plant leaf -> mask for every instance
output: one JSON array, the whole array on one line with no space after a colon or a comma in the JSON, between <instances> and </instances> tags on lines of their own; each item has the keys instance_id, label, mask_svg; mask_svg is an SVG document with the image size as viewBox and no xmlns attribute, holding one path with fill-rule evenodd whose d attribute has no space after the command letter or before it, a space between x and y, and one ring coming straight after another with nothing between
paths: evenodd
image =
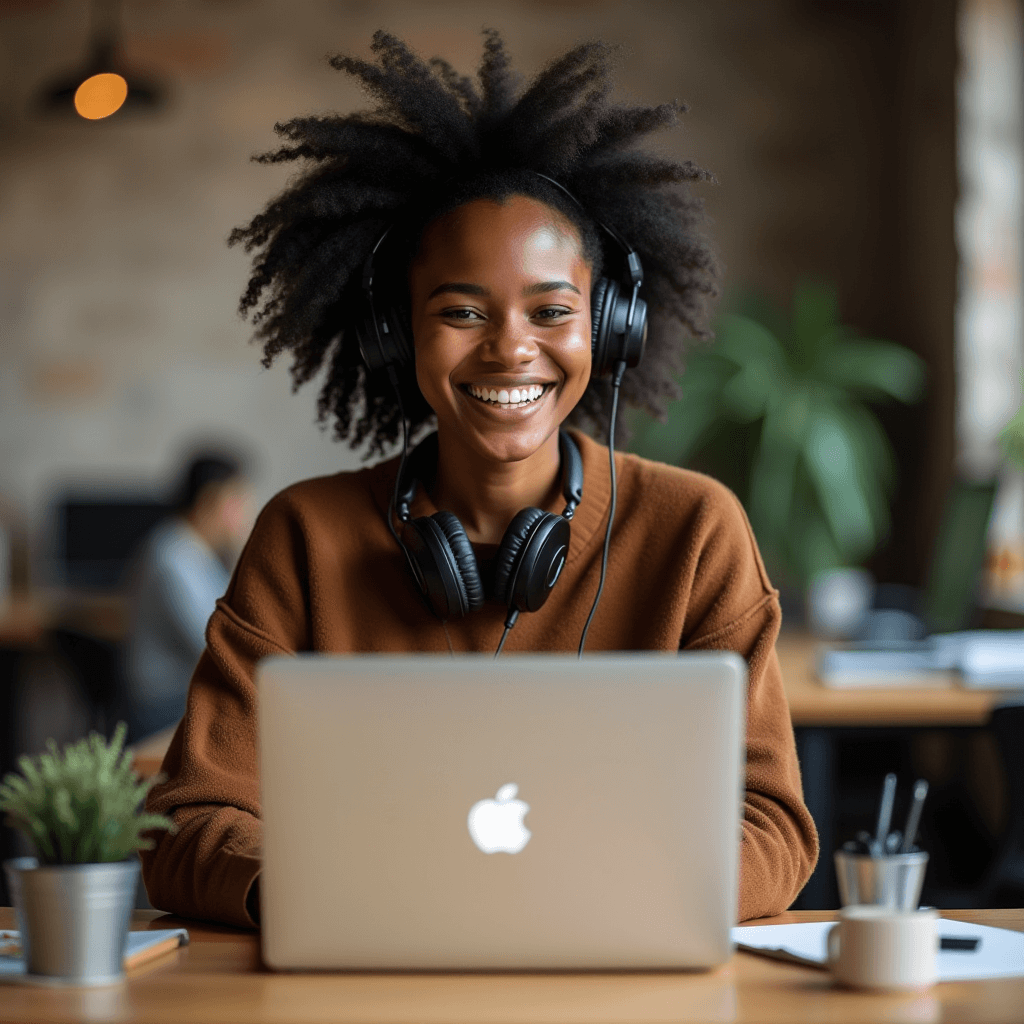
<instances>
[{"instance_id":1,"label":"plant leaf","mask_svg":"<svg viewBox=\"0 0 1024 1024\"><path fill-rule=\"evenodd\" d=\"M141 813L139 809L151 787L159 781L159 777L140 782L131 767L131 753L122 751L125 729L121 722L109 743L96 733L59 751L51 739L47 744L47 751L36 758L20 758L21 776L9 774L0 788L0 811L6 812L8 822L31 839L42 864L80 863L122 860L133 851L153 844L139 832L160 828L174 829L172 822L165 816Z\"/></svg>"},{"instance_id":2,"label":"plant leaf","mask_svg":"<svg viewBox=\"0 0 1024 1024\"><path fill-rule=\"evenodd\" d=\"M836 345L818 367L823 377L841 388L870 400L894 399L908 404L918 401L924 392L925 369L923 361L908 349L882 340L851 340Z\"/></svg>"},{"instance_id":3,"label":"plant leaf","mask_svg":"<svg viewBox=\"0 0 1024 1024\"><path fill-rule=\"evenodd\" d=\"M805 368L813 365L818 354L832 339L834 330L839 325L837 292L833 285L803 279L795 289L793 304L792 345L794 359L797 365Z\"/></svg>"},{"instance_id":4,"label":"plant leaf","mask_svg":"<svg viewBox=\"0 0 1024 1024\"><path fill-rule=\"evenodd\" d=\"M844 561L857 562L871 552L876 540L876 534L869 504L862 485L856 446L843 419L826 406L820 406L811 421L804 444L805 462L823 512Z\"/></svg>"}]
</instances>

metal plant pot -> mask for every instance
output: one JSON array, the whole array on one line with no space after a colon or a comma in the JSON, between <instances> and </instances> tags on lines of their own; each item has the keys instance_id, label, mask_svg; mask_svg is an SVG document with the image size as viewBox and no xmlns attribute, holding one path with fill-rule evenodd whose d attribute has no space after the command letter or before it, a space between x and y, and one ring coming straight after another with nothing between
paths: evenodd
<instances>
[{"instance_id":1,"label":"metal plant pot","mask_svg":"<svg viewBox=\"0 0 1024 1024\"><path fill-rule=\"evenodd\" d=\"M121 981L124 976L123 959L140 867L138 860L67 866L41 866L35 858L23 857L5 861L4 867L14 906L28 973L55 983L88 986L106 985Z\"/></svg>"}]
</instances>

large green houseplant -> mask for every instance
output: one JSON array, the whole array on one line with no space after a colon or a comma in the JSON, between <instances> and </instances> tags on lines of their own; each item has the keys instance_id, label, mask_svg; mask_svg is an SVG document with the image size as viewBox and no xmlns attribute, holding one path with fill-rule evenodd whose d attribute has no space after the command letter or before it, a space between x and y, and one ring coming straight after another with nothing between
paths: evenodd
<instances>
[{"instance_id":1,"label":"large green houseplant","mask_svg":"<svg viewBox=\"0 0 1024 1024\"><path fill-rule=\"evenodd\" d=\"M743 500L769 570L782 582L801 587L822 571L861 563L885 535L889 526L889 502L897 477L890 442L869 403L890 400L912 403L922 395L924 374L922 360L905 348L887 341L865 339L839 321L836 291L827 285L804 282L797 286L789 318L764 301L748 299L740 309L719 317L714 343L691 354L681 380L682 396L671 408L664 423L641 417L634 424L633 450L661 461L704 469L728 483Z\"/></svg>"},{"instance_id":2,"label":"large green houseplant","mask_svg":"<svg viewBox=\"0 0 1024 1024\"><path fill-rule=\"evenodd\" d=\"M52 739L45 754L19 759L22 774L8 773L0 786L0 811L6 814L6 823L22 832L32 843L37 856L11 859L4 866L15 907L28 972L77 984L106 984L122 976L122 959L140 866L134 854L153 845L143 834L146 830L174 828L170 819L141 810L146 794L160 777L140 781L133 770L131 752L123 749L126 725L119 723L109 743L96 733L60 751Z\"/></svg>"}]
</instances>

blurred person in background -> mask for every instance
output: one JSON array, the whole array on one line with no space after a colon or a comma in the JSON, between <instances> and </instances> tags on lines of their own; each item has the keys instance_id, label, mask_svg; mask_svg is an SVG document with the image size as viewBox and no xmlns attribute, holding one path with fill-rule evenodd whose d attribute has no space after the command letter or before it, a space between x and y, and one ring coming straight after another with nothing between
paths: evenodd
<instances>
[{"instance_id":1,"label":"blurred person in background","mask_svg":"<svg viewBox=\"0 0 1024 1024\"><path fill-rule=\"evenodd\" d=\"M252 525L253 498L242 461L230 453L208 451L197 453L186 467L172 503L173 513L152 531L142 547L129 576L130 621L125 654L125 671L130 729L134 740L175 725L184 713L189 680L205 646L206 625L229 581L231 570Z\"/></svg>"}]
</instances>

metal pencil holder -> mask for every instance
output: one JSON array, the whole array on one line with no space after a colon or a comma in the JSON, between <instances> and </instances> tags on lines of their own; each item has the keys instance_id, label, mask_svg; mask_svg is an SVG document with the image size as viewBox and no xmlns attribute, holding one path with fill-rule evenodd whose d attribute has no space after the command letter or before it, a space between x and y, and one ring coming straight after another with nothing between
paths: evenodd
<instances>
[{"instance_id":1,"label":"metal pencil holder","mask_svg":"<svg viewBox=\"0 0 1024 1024\"><path fill-rule=\"evenodd\" d=\"M915 852L877 857L840 850L833 854L842 906L860 904L874 904L897 910L912 910L918 907L928 860L927 852Z\"/></svg>"}]
</instances>

